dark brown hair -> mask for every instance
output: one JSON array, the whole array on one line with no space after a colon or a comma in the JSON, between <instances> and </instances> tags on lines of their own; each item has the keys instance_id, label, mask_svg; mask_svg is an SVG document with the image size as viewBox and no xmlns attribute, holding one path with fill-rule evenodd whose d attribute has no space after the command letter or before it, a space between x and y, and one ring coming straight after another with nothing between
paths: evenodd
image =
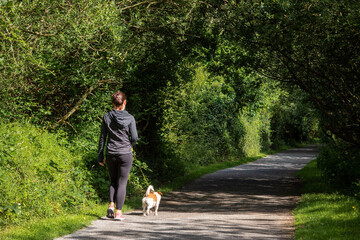
<instances>
[{"instance_id":1,"label":"dark brown hair","mask_svg":"<svg viewBox=\"0 0 360 240\"><path fill-rule=\"evenodd\" d=\"M117 92L116 92L113 94L111 100L112 98L112 103L117 107L121 106L124 102L126 99L126 97L124 93L120 91L119 91Z\"/></svg>"}]
</instances>

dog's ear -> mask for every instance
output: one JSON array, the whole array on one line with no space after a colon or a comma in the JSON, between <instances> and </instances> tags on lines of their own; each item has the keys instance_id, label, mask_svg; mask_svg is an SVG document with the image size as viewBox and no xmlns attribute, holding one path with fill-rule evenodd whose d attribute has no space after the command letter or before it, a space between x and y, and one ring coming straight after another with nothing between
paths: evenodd
<instances>
[{"instance_id":1,"label":"dog's ear","mask_svg":"<svg viewBox=\"0 0 360 240\"><path fill-rule=\"evenodd\" d=\"M156 192L160 195L164 195L160 192Z\"/></svg>"}]
</instances>

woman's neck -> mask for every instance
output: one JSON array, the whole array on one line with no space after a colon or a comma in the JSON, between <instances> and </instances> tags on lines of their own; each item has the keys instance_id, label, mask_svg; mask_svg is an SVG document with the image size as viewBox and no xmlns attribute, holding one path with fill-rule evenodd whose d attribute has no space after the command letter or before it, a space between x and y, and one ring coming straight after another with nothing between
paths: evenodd
<instances>
[{"instance_id":1,"label":"woman's neck","mask_svg":"<svg viewBox=\"0 0 360 240\"><path fill-rule=\"evenodd\" d=\"M126 99L125 101L122 105L118 106L117 107L114 103L113 105L115 110L117 110L124 111L126 107Z\"/></svg>"},{"instance_id":2,"label":"woman's neck","mask_svg":"<svg viewBox=\"0 0 360 240\"><path fill-rule=\"evenodd\" d=\"M125 107L123 106L119 106L121 107L115 107L115 110L124 111L125 109Z\"/></svg>"}]
</instances>

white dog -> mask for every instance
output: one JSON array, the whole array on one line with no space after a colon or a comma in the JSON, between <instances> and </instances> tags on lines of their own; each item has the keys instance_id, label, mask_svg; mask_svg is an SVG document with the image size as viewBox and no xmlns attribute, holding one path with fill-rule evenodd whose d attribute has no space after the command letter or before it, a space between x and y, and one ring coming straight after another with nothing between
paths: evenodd
<instances>
[{"instance_id":1,"label":"white dog","mask_svg":"<svg viewBox=\"0 0 360 240\"><path fill-rule=\"evenodd\" d=\"M150 209L154 207L155 207L155 214L157 217L158 213L157 214L161 198L162 193L160 192L155 192L153 186L151 185L148 186L145 196L142 200L143 210L143 214L144 216L148 216L150 213Z\"/></svg>"}]
</instances>

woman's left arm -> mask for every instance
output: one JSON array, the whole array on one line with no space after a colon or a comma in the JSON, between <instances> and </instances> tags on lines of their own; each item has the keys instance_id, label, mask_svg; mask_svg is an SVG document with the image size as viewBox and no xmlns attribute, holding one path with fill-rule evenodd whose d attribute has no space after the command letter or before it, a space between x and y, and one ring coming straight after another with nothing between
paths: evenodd
<instances>
[{"instance_id":1,"label":"woman's left arm","mask_svg":"<svg viewBox=\"0 0 360 240\"><path fill-rule=\"evenodd\" d=\"M101 131L99 140L98 155L98 161L100 165L104 166L105 162L104 153L104 149L106 141L107 135L107 130L105 126L105 122L104 119L103 119L101 127Z\"/></svg>"},{"instance_id":2,"label":"woman's left arm","mask_svg":"<svg viewBox=\"0 0 360 240\"><path fill-rule=\"evenodd\" d=\"M136 126L135 118L133 118L131 122L129 128L130 126L129 130L130 129L131 142L133 146L134 146L138 139L138 136Z\"/></svg>"}]
</instances>

